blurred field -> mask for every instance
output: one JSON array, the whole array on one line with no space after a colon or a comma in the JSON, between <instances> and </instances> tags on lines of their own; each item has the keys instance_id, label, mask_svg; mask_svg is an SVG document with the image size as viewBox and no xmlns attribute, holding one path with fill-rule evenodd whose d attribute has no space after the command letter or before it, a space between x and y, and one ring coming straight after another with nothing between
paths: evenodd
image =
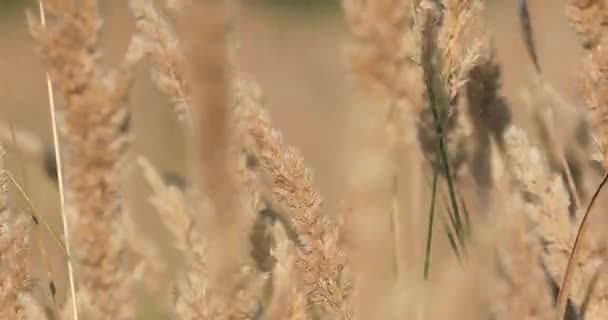
<instances>
[{"instance_id":1,"label":"blurred field","mask_svg":"<svg viewBox=\"0 0 608 320\"><path fill-rule=\"evenodd\" d=\"M262 4L240 8L242 18L239 23L243 69L254 75L262 84L277 126L283 130L290 141L301 148L312 167L327 198L334 199L341 186L337 185L340 180L340 147L348 138L344 124L352 98L346 63L342 53L346 31L339 9L332 5L314 5L315 1L291 5L283 4L276 6L261 0ZM3 41L0 52L0 111L18 127L33 132L50 143L49 119L46 104L44 72L31 41L22 10L12 6L0 23L0 35ZM530 7L541 65L547 78L556 89L570 99L573 109L582 108L577 86L580 67L580 49L575 35L569 27L561 7L534 0ZM159 166L180 171L184 163L181 133L171 115L166 100L155 91L146 73L142 71L133 99L136 139L136 152L150 155ZM514 109L519 107L520 93L532 83L533 69L527 55L519 32L516 3L512 1L493 1L488 6L488 19L499 59L502 65L504 91ZM104 50L110 63L116 60L124 50L132 23L123 1L107 1L103 9L105 13ZM521 122L525 115L524 110L516 110L515 115Z\"/></svg>"},{"instance_id":2,"label":"blurred field","mask_svg":"<svg viewBox=\"0 0 608 320\"><path fill-rule=\"evenodd\" d=\"M280 4L260 0L240 8L238 26L242 69L255 76L263 88L276 126L283 131L288 141L300 148L312 169L330 212L343 199L349 158L346 149L357 142L351 138L357 135L349 122L352 106L361 103L353 93L352 83L343 51L347 30L338 6L317 1L294 5L288 0ZM52 143L43 68L30 36L22 9L12 1L0 16L0 119L11 122L16 129L30 131L47 143ZM571 123L559 123L564 128L575 127L574 119L569 114L580 114L584 111L578 89L581 52L579 42L563 14L563 6L547 1L532 1L530 5L541 66L549 83L566 98L571 109L564 112L563 119ZM145 154L161 169L185 172L187 158L183 132L172 113L166 98L156 91L143 67L139 73L132 99L134 135L133 155ZM532 110L526 109L521 101L523 91L534 83L533 67L526 53L519 29L516 1L493 1L488 3L487 18L502 68L503 92L509 100L517 124L531 128L529 121ZM110 64L118 60L125 49L133 25L124 1L103 1L105 24L102 47ZM25 163L29 193L36 203L44 203L43 213L56 229L60 229L56 188L44 175L39 163ZM142 223L146 223L150 234L162 234L166 232L151 212L143 197L147 192L138 172L134 172L132 205ZM9 154L9 169L19 176L22 169L17 154ZM61 294L64 275L58 272ZM61 269L61 261L56 261L55 271Z\"/></svg>"}]
</instances>

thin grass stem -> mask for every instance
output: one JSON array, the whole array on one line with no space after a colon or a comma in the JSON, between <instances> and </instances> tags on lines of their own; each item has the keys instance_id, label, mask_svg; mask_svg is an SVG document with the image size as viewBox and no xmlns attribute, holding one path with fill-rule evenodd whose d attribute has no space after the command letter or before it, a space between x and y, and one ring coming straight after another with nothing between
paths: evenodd
<instances>
[{"instance_id":1,"label":"thin grass stem","mask_svg":"<svg viewBox=\"0 0 608 320\"><path fill-rule=\"evenodd\" d=\"M73 320L79 320L78 313L73 262L71 258L69 229L66 212L66 205L64 187L62 162L61 159L61 150L58 135L58 128L57 124L55 103L53 85L50 75L47 71L46 74L46 81L48 92L49 110L51 118L54 145L55 149L55 158L57 169L58 186L59 190L61 212L65 245L65 251L67 255L67 260L69 283L72 300L72 308ZM46 19L44 6L41 0L39 0L39 13L42 26L46 29Z\"/></svg>"},{"instance_id":2,"label":"thin grass stem","mask_svg":"<svg viewBox=\"0 0 608 320\"><path fill-rule=\"evenodd\" d=\"M432 187L431 202L429 212L429 220L427 232L427 237L425 253L424 274L424 279L427 280L428 278L430 267L431 250L432 246L433 227L435 212L435 206L436 198L438 183L438 173L434 171L433 178Z\"/></svg>"},{"instance_id":3,"label":"thin grass stem","mask_svg":"<svg viewBox=\"0 0 608 320\"><path fill-rule=\"evenodd\" d=\"M46 220L42 217L39 214L38 208L27 194L22 186L18 182L10 172L6 172L7 176L11 182L17 189L22 197L28 204L32 212L30 212L32 219L36 225L42 224L48 231L51 236L57 244L67 256L67 252L65 246L58 236L52 229Z\"/></svg>"}]
</instances>

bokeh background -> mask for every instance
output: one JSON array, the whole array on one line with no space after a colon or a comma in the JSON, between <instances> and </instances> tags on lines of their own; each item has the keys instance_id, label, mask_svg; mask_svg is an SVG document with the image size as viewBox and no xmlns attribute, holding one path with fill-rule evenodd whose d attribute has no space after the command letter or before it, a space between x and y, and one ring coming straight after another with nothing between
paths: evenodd
<instances>
[{"instance_id":1,"label":"bokeh background","mask_svg":"<svg viewBox=\"0 0 608 320\"><path fill-rule=\"evenodd\" d=\"M290 142L300 147L311 165L325 194L334 194L340 180L338 167L340 147L348 139L343 122L354 98L347 63L342 50L348 36L338 3L327 0L249 0L240 8L239 29L241 40L240 52L243 69L252 74L261 83L276 125L284 132ZM0 9L0 120L12 121L15 127L33 132L48 143L51 139L43 69L28 32L24 11L28 7L36 12L31 0L1 0ZM541 66L548 81L569 100L574 109L581 107L578 91L580 56L579 44L563 13L564 6L543 1L530 1L530 9ZM182 132L170 112L168 102L153 87L146 73L143 69L136 84L133 102L137 152L142 152L149 156L162 168L169 168L180 171L183 164ZM533 71L520 36L517 12L517 1L488 1L487 18L503 73L503 91L515 109L520 103L522 91L531 86ZM117 61L125 48L133 25L127 9L126 0L102 1L105 26L103 33L103 50L107 64ZM516 122L525 119L525 110L515 110Z\"/></svg>"}]
</instances>

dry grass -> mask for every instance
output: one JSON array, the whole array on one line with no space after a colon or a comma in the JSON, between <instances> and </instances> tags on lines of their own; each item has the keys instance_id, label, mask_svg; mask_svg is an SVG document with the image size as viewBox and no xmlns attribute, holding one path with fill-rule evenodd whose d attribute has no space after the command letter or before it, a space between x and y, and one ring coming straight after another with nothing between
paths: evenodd
<instances>
[{"instance_id":1,"label":"dry grass","mask_svg":"<svg viewBox=\"0 0 608 320\"><path fill-rule=\"evenodd\" d=\"M608 315L606 218L596 213L608 206L600 181L607 162L608 139L605 53L607 5L604 0L569 1L566 14L582 38L584 68L581 95L587 106L587 122L572 116L577 132L562 130L558 121L580 111L553 89L535 45L533 13L522 0L522 38L536 73L525 102L535 107L532 121L540 131L522 129L512 114L521 110L502 93L503 76L482 0L410 1L384 0L342 0L342 10L349 33L345 40L352 99L343 116L347 134L342 165L345 175L339 205L329 205L302 152L273 123L262 87L241 63L239 18L248 5L236 1L130 0L127 7L134 27L120 59L101 60L104 47L100 41L104 12L96 0L44 0L48 22L44 26L29 14L29 30L58 97L57 108L52 108L55 151L30 132L14 129L4 117L0 125L0 318L5 319L451 319L605 319ZM153 164L148 154L136 156L139 167L130 165L134 123L139 123L130 96L141 80L140 68L166 99L183 134L187 163L180 176ZM5 153L26 162L40 164L51 181L58 183L65 222L63 239L41 213L52 201L32 203L23 162L19 175L5 169ZM41 259L49 289L30 266ZM38 251L29 252L29 241L35 234ZM142 195L148 199L149 207L135 205ZM159 221L158 231L143 219ZM146 181L132 192L133 181ZM58 272L49 258L61 264Z\"/></svg>"}]
</instances>

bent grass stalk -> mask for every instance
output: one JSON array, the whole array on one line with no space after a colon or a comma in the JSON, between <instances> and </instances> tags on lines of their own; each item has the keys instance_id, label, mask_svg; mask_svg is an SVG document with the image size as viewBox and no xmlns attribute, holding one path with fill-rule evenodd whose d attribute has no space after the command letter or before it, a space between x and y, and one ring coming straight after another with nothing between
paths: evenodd
<instances>
[{"instance_id":1,"label":"bent grass stalk","mask_svg":"<svg viewBox=\"0 0 608 320\"><path fill-rule=\"evenodd\" d=\"M588 224L590 213L602 189L608 181L608 173L605 173L590 201L584 214L578 230L572 250L568 261L559 293L556 306L557 314L557 319L560 320L564 319L570 288L572 283L571 279L574 266L578 263L579 255L579 250L587 232L589 224Z\"/></svg>"}]
</instances>

